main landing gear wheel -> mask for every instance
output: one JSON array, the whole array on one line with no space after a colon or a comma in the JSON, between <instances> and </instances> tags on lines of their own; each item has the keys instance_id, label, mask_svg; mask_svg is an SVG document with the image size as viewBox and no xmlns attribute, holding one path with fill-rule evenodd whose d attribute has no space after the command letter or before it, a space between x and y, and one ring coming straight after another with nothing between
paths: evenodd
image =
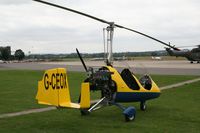
<instances>
[{"instance_id":1,"label":"main landing gear wheel","mask_svg":"<svg viewBox=\"0 0 200 133\"><path fill-rule=\"evenodd\" d=\"M145 111L147 107L145 103L146 102L141 102L140 105L140 109L143 111Z\"/></svg>"},{"instance_id":2,"label":"main landing gear wheel","mask_svg":"<svg viewBox=\"0 0 200 133\"><path fill-rule=\"evenodd\" d=\"M81 109L80 112L82 116L85 116L90 114L90 112L86 109Z\"/></svg>"}]
</instances>

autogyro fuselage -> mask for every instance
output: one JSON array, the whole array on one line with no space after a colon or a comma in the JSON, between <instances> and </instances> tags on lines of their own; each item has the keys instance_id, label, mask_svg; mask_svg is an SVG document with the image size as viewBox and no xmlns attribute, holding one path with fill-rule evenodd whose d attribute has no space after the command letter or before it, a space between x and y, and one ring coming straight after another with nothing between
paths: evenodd
<instances>
[{"instance_id":1,"label":"autogyro fuselage","mask_svg":"<svg viewBox=\"0 0 200 133\"><path fill-rule=\"evenodd\" d=\"M133 106L125 107L120 103L135 102L140 102L140 109L144 111L146 108L146 101L159 97L161 92L159 88L156 84L151 78L150 76L146 75L143 76L138 80L134 74L128 69L123 69L120 74L113 66L108 65L98 68L100 69L95 70L91 67L87 68L77 48L77 52L84 67L88 75L87 77L81 85L81 92L79 98L78 103L72 103L70 97L69 86L67 78L67 72L65 68L58 68L46 70L43 77L41 81L38 82L38 90L36 98L40 104L44 104L56 106L58 108L73 108L80 109L81 115L87 115L94 111L103 107L108 106L114 105L122 110L126 121L130 121L135 120L136 110ZM95 101L91 100L91 91L101 91L100 99Z\"/></svg>"},{"instance_id":2,"label":"autogyro fuselage","mask_svg":"<svg viewBox=\"0 0 200 133\"><path fill-rule=\"evenodd\" d=\"M33 0L35 1L52 6L73 12L93 19L109 25L106 29L108 38L107 39L107 54L106 65L96 70L92 68L87 68L77 48L76 50L78 55L82 63L85 70L88 74L88 76L82 84L81 87L81 92L78 103L72 103L70 97L69 88L67 80L67 71L63 68L58 68L47 70L44 75L42 80L38 82L38 92L36 97L39 103L42 104L53 105L59 107L76 108L80 109L82 115L86 115L93 111L102 107L103 106L114 105L122 109L125 116L126 121L134 120L136 112L135 107L130 107L126 108L118 103L123 102L140 102L140 109L145 111L146 107L145 101L156 98L160 96L160 90L156 84L149 75L145 75L139 79L128 69L125 68L120 74L113 66L112 63L113 58L112 55L112 44L114 28L118 27L126 30L131 31L149 38L154 40L160 43L165 43L157 39L145 34L140 32L117 24L113 22L109 22L98 18L75 10L51 3L39 0ZM90 99L90 90L101 91L101 99L93 103Z\"/></svg>"}]
</instances>

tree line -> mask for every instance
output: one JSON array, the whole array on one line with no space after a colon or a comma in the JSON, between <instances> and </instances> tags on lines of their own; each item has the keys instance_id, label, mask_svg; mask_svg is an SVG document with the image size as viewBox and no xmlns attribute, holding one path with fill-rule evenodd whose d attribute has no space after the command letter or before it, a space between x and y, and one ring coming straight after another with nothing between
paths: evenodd
<instances>
[{"instance_id":1,"label":"tree line","mask_svg":"<svg viewBox=\"0 0 200 133\"><path fill-rule=\"evenodd\" d=\"M9 60L19 60L19 61L24 59L25 58L25 54L24 53L21 49L17 49L14 54L15 55L11 55L11 47L9 46L5 47L0 47L0 60L8 61Z\"/></svg>"},{"instance_id":2,"label":"tree line","mask_svg":"<svg viewBox=\"0 0 200 133\"><path fill-rule=\"evenodd\" d=\"M162 51L153 51L137 52L125 52L113 53L113 56L116 57L134 57L151 56L166 56L167 54L168 53L164 50L160 50ZM77 53L71 53L67 54L32 54L26 57L26 58L33 59L33 58L36 59L48 59L53 60L71 58L78 58ZM82 57L85 58L102 58L106 56L104 53L81 53Z\"/></svg>"},{"instance_id":3,"label":"tree line","mask_svg":"<svg viewBox=\"0 0 200 133\"><path fill-rule=\"evenodd\" d=\"M9 46L5 47L0 47L0 60L8 61L9 60L20 60L18 61L25 59L23 58L30 59L44 59L56 60L70 58L78 58L77 54L76 53L62 54L32 54L25 57L25 56L24 52L20 49L17 49L14 53L14 55L11 55L11 47ZM154 51L136 52L123 52L113 53L113 56L116 57L133 57L150 56L166 56L167 54L168 53L164 50L160 50L162 51ZM83 58L102 58L108 56L103 53L82 53Z\"/></svg>"}]
</instances>

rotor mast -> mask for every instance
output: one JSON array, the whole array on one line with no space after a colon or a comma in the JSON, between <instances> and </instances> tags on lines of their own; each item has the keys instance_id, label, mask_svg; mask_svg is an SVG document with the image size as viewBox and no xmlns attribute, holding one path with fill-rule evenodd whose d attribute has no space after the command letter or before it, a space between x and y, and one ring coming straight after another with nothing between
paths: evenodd
<instances>
[{"instance_id":1,"label":"rotor mast","mask_svg":"<svg viewBox=\"0 0 200 133\"><path fill-rule=\"evenodd\" d=\"M106 41L107 45L106 43L107 46L107 59L105 60L107 65L112 65L113 55L113 42L114 28L114 22L111 23L113 24L111 24L106 28L107 32L107 40L106 38L107 42Z\"/></svg>"}]
</instances>

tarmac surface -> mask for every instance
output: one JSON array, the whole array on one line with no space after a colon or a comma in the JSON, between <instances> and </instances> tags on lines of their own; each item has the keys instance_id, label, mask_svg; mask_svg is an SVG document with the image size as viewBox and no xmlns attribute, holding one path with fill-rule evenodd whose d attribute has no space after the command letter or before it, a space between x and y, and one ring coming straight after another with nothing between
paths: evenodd
<instances>
[{"instance_id":1,"label":"tarmac surface","mask_svg":"<svg viewBox=\"0 0 200 133\"><path fill-rule=\"evenodd\" d=\"M120 71L124 68L130 68L130 69L133 73L140 74L157 74L176 75L200 75L200 64L194 63L195 64L190 64L190 62L186 60L173 60L167 61L147 60L136 60L134 61L115 61L114 63L114 67L115 67ZM1 63L0 66L0 70L5 69L18 69L37 70L43 70L60 67L63 68L67 68L68 71L85 71L80 61L72 61L70 62L35 62L15 63ZM106 64L102 61L86 61L85 64L89 67L99 67L104 65Z\"/></svg>"}]
</instances>

